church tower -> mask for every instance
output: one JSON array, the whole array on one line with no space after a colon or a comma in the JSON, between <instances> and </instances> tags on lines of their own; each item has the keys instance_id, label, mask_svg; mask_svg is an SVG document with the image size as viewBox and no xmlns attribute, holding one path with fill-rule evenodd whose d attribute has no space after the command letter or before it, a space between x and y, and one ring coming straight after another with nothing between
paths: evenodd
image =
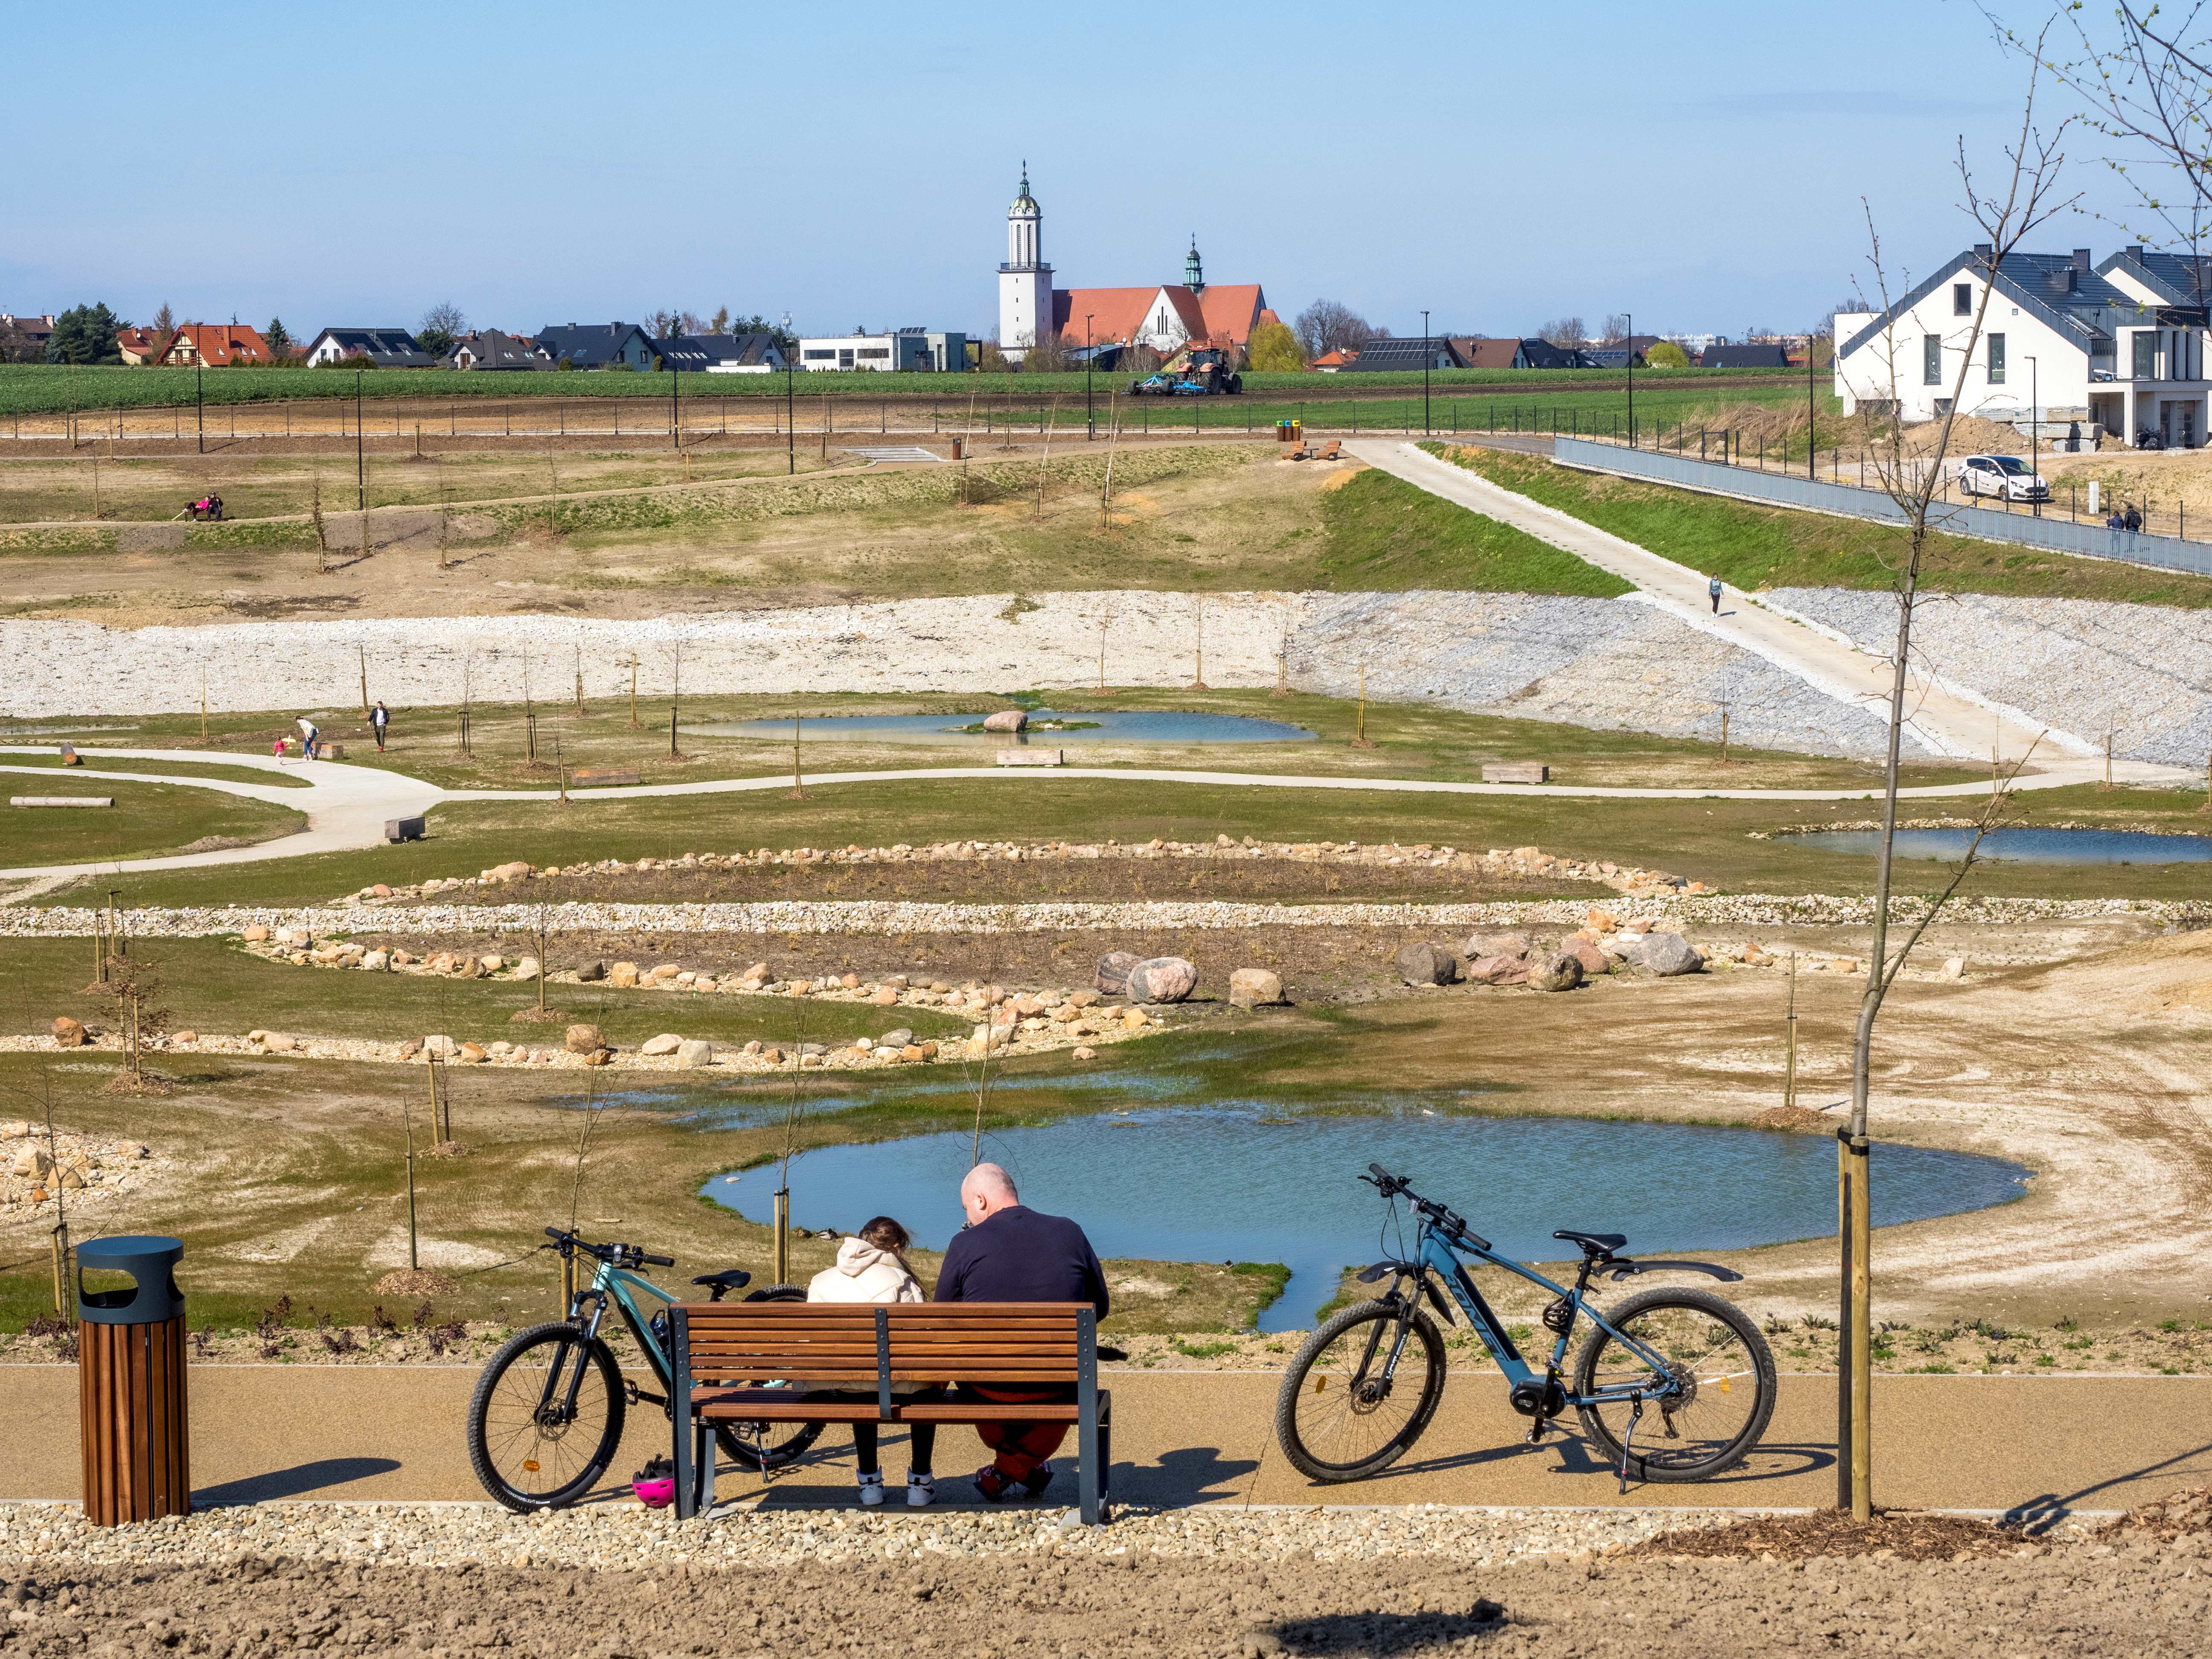
<instances>
[{"instance_id":1,"label":"church tower","mask_svg":"<svg viewBox=\"0 0 2212 1659\"><path fill-rule=\"evenodd\" d=\"M1197 247L1194 232L1190 248L1186 259L1183 286L1194 295L1202 294L1206 286L1203 276L1200 252Z\"/></svg>"},{"instance_id":2,"label":"church tower","mask_svg":"<svg viewBox=\"0 0 2212 1659\"><path fill-rule=\"evenodd\" d=\"M1005 355L1018 363L1024 350L1054 331L1052 268L1041 259L1041 208L1031 194L1024 161L1019 192L1008 212L1008 256L1000 268L999 342Z\"/></svg>"}]
</instances>

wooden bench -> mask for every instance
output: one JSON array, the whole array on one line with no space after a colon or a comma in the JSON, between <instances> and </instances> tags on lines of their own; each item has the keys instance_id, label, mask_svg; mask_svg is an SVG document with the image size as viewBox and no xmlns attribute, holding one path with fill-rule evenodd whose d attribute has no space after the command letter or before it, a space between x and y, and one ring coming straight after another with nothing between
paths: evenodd
<instances>
[{"instance_id":1,"label":"wooden bench","mask_svg":"<svg viewBox=\"0 0 2212 1659\"><path fill-rule=\"evenodd\" d=\"M1322 460L1334 460L1340 458L1340 440L1329 440L1315 458Z\"/></svg>"},{"instance_id":2,"label":"wooden bench","mask_svg":"<svg viewBox=\"0 0 2212 1659\"><path fill-rule=\"evenodd\" d=\"M577 768L569 774L570 786L577 788L620 787L635 787L641 783L641 774L635 769Z\"/></svg>"},{"instance_id":3,"label":"wooden bench","mask_svg":"<svg viewBox=\"0 0 2212 1659\"><path fill-rule=\"evenodd\" d=\"M1110 1459L1110 1394L1098 1388L1095 1310L1090 1304L907 1304L896 1305L723 1302L678 1304L672 1310L673 1422L678 1515L688 1519L710 1501L714 1475L712 1428L718 1422L931 1423L1045 1422L1071 1424L1078 1429L1079 1503L1083 1522L1096 1525L1104 1516ZM921 1401L891 1392L898 1382L1074 1389L1073 1401L1000 1402L954 1396ZM872 1401L811 1398L781 1382L873 1395Z\"/></svg>"}]
</instances>

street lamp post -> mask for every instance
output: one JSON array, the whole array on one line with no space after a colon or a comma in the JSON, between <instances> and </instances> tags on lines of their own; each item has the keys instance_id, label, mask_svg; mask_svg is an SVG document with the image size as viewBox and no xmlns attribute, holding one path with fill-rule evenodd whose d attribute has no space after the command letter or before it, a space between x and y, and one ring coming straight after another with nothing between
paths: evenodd
<instances>
[{"instance_id":1,"label":"street lamp post","mask_svg":"<svg viewBox=\"0 0 2212 1659\"><path fill-rule=\"evenodd\" d=\"M365 486L365 452L362 426L362 370L356 369L356 422L357 477L357 508L364 512L366 507Z\"/></svg>"},{"instance_id":2,"label":"street lamp post","mask_svg":"<svg viewBox=\"0 0 2212 1659\"><path fill-rule=\"evenodd\" d=\"M2026 356L2031 368L2031 473L2039 473L2039 366L2036 356L2030 355ZM2033 502L2034 515L2039 518L2041 501L2038 500Z\"/></svg>"},{"instance_id":3,"label":"street lamp post","mask_svg":"<svg viewBox=\"0 0 2212 1659\"><path fill-rule=\"evenodd\" d=\"M1629 427L1629 443L1632 450L1638 446L1633 406L1633 365L1634 360L1632 313L1624 313L1625 366L1627 378L1627 410Z\"/></svg>"},{"instance_id":4,"label":"street lamp post","mask_svg":"<svg viewBox=\"0 0 2212 1659\"><path fill-rule=\"evenodd\" d=\"M1093 350L1092 344L1092 319L1096 313L1085 313L1086 441L1095 441L1095 416L1092 391Z\"/></svg>"},{"instance_id":5,"label":"street lamp post","mask_svg":"<svg viewBox=\"0 0 2212 1659\"><path fill-rule=\"evenodd\" d=\"M204 454L204 360L201 354L199 338L196 337L193 343L193 356L195 370L197 439L198 453Z\"/></svg>"},{"instance_id":6,"label":"street lamp post","mask_svg":"<svg viewBox=\"0 0 2212 1659\"><path fill-rule=\"evenodd\" d=\"M1807 349L1808 379L1808 479L1817 479L1816 459L1816 384L1813 330L1808 326Z\"/></svg>"},{"instance_id":7,"label":"street lamp post","mask_svg":"<svg viewBox=\"0 0 2212 1659\"><path fill-rule=\"evenodd\" d=\"M793 357L790 314L787 310L782 315L781 323L787 370L787 474L795 475L795 364Z\"/></svg>"},{"instance_id":8,"label":"street lamp post","mask_svg":"<svg viewBox=\"0 0 2212 1659\"><path fill-rule=\"evenodd\" d=\"M1424 359L1424 422L1425 436L1429 435L1431 425L1430 410L1430 372L1432 348L1429 331L1430 311L1425 308L1422 313L1424 320L1423 338Z\"/></svg>"},{"instance_id":9,"label":"street lamp post","mask_svg":"<svg viewBox=\"0 0 2212 1659\"><path fill-rule=\"evenodd\" d=\"M678 451L681 450L680 432L680 410L678 399L680 383L680 370L672 354L664 354L671 374L672 403L672 447Z\"/></svg>"}]
</instances>

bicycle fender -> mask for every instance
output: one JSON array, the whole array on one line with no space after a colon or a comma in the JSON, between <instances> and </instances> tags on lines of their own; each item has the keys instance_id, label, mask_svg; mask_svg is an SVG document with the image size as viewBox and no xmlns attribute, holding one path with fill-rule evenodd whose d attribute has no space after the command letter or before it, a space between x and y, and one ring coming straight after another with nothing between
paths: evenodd
<instances>
[{"instance_id":1,"label":"bicycle fender","mask_svg":"<svg viewBox=\"0 0 2212 1659\"><path fill-rule=\"evenodd\" d=\"M1741 1282L1744 1276L1739 1273L1715 1264L1688 1261L1619 1261L1608 1265L1608 1276L1616 1280L1642 1273L1661 1271L1682 1271L1704 1274L1725 1283Z\"/></svg>"},{"instance_id":2,"label":"bicycle fender","mask_svg":"<svg viewBox=\"0 0 2212 1659\"><path fill-rule=\"evenodd\" d=\"M1364 1269L1356 1276L1358 1283L1372 1284L1393 1274L1415 1275L1419 1270L1413 1263L1386 1259Z\"/></svg>"}]
</instances>

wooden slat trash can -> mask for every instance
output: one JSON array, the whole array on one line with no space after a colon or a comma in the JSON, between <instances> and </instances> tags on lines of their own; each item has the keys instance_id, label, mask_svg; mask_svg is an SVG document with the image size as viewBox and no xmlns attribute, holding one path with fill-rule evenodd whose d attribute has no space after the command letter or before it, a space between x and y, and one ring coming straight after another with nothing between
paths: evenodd
<instances>
[{"instance_id":1,"label":"wooden slat trash can","mask_svg":"<svg viewBox=\"0 0 2212 1659\"><path fill-rule=\"evenodd\" d=\"M178 1239L157 1236L123 1236L86 1242L76 1248L83 1506L87 1520L97 1526L187 1514L191 1507L184 1299L173 1278L183 1247ZM86 1273L128 1274L129 1287L87 1289Z\"/></svg>"}]
</instances>

